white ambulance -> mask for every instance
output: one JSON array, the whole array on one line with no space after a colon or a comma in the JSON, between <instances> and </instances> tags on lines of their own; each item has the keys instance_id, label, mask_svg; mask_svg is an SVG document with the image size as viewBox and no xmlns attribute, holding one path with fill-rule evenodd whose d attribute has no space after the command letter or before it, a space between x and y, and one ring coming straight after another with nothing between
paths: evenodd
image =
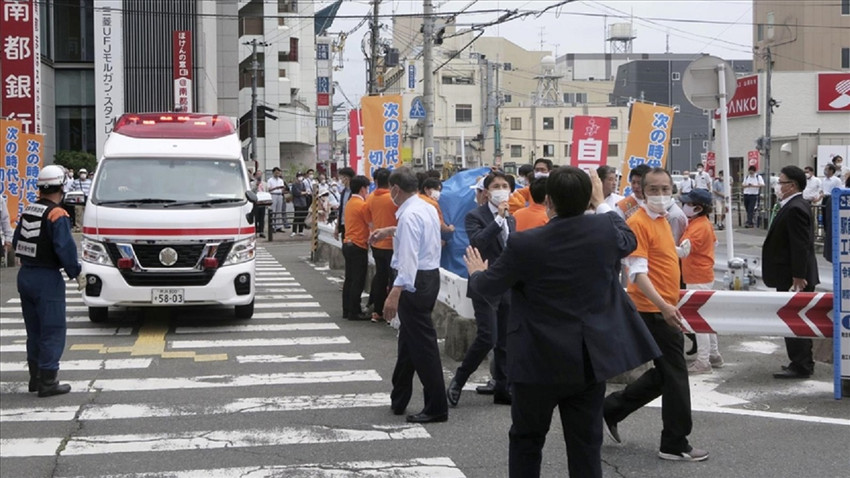
<instances>
[{"instance_id":1,"label":"white ambulance","mask_svg":"<svg viewBox=\"0 0 850 478\"><path fill-rule=\"evenodd\" d=\"M253 315L255 288L255 229L251 212L258 197L249 189L249 180L237 132L232 120L224 116L180 113L123 114L105 143L103 156L99 160L84 215L81 251L87 283L83 296L91 322L101 322L108 319L108 307L150 307L218 304L235 307L236 318L249 318Z\"/></svg>"}]
</instances>

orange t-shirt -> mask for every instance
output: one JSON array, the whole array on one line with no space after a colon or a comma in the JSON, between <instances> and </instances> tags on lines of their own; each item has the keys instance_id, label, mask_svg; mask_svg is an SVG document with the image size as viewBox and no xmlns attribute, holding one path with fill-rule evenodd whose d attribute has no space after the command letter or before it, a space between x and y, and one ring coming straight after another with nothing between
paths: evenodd
<instances>
[{"instance_id":1,"label":"orange t-shirt","mask_svg":"<svg viewBox=\"0 0 850 478\"><path fill-rule=\"evenodd\" d=\"M637 246L635 250L629 257L638 257L647 259L648 265L648 277L658 293L667 303L674 305L678 303L679 297L679 282L680 276L679 259L676 252L671 228L665 217L659 217L653 220L643 208L639 208L627 221L627 225L631 228L637 238ZM627 290L638 311L643 312L661 312L658 308L643 294L635 283L630 282Z\"/></svg>"},{"instance_id":2,"label":"orange t-shirt","mask_svg":"<svg viewBox=\"0 0 850 478\"><path fill-rule=\"evenodd\" d=\"M352 243L366 250L369 236L369 229L366 217L366 202L360 195L352 195L346 204L344 213L345 221L345 243Z\"/></svg>"},{"instance_id":3,"label":"orange t-shirt","mask_svg":"<svg viewBox=\"0 0 850 478\"><path fill-rule=\"evenodd\" d=\"M366 200L366 206L365 215L367 223L372 223L373 229L378 229L397 225L397 221L395 214L398 208L392 201L389 189L384 188L380 188L373 191ZM393 239L391 236L373 243L373 248L393 250Z\"/></svg>"},{"instance_id":4,"label":"orange t-shirt","mask_svg":"<svg viewBox=\"0 0 850 478\"><path fill-rule=\"evenodd\" d=\"M516 231L518 232L530 229L544 225L548 223L549 218L546 212L546 207L541 204L533 203L527 207L518 210L514 215L516 222Z\"/></svg>"},{"instance_id":5,"label":"orange t-shirt","mask_svg":"<svg viewBox=\"0 0 850 478\"><path fill-rule=\"evenodd\" d=\"M510 196L508 202L509 212L514 215L519 210L526 207L528 205L534 204L532 200L529 186L524 188L515 190Z\"/></svg>"},{"instance_id":6,"label":"orange t-shirt","mask_svg":"<svg viewBox=\"0 0 850 478\"><path fill-rule=\"evenodd\" d=\"M640 205L637 199L634 195L630 195L615 203L622 213L624 218L627 220L635 213L640 209Z\"/></svg>"},{"instance_id":7,"label":"orange t-shirt","mask_svg":"<svg viewBox=\"0 0 850 478\"><path fill-rule=\"evenodd\" d=\"M438 202L429 196L421 193L417 195L426 202L431 205L436 209L440 223L441 225L445 225L441 209Z\"/></svg>"},{"instance_id":8,"label":"orange t-shirt","mask_svg":"<svg viewBox=\"0 0 850 478\"><path fill-rule=\"evenodd\" d=\"M701 284L714 282L715 246L717 239L712 226L706 216L701 216L691 220L683 234L681 240L689 239L691 244L691 251L688 257L682 258L682 276L686 284Z\"/></svg>"}]
</instances>

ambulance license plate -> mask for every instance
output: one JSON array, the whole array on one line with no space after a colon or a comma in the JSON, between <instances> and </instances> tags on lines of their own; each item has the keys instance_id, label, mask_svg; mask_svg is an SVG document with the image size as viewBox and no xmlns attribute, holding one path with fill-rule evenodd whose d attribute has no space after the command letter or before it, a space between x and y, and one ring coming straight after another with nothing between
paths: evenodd
<instances>
[{"instance_id":1,"label":"ambulance license plate","mask_svg":"<svg viewBox=\"0 0 850 478\"><path fill-rule=\"evenodd\" d=\"M161 305L178 304L184 304L184 289L152 289L152 303Z\"/></svg>"}]
</instances>

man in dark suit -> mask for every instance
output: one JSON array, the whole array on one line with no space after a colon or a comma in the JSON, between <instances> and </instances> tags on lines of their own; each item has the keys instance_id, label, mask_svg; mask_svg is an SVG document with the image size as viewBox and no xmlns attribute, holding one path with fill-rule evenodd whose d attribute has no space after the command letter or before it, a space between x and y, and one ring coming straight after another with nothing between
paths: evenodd
<instances>
[{"instance_id":1,"label":"man in dark suit","mask_svg":"<svg viewBox=\"0 0 850 478\"><path fill-rule=\"evenodd\" d=\"M806 184L806 177L803 170L795 166L787 166L782 169L774 191L781 207L771 224L763 244L762 261L762 275L766 286L775 287L777 291L795 291L812 292L819 280L812 233L811 205L801 196ZM781 379L808 378L813 373L814 365L812 350L812 340L805 338L785 338L786 348L790 363L773 377Z\"/></svg>"},{"instance_id":2,"label":"man in dark suit","mask_svg":"<svg viewBox=\"0 0 850 478\"><path fill-rule=\"evenodd\" d=\"M494 351L494 363L492 368L494 385L494 404L511 404L511 399L508 387L508 379L506 363L506 335L508 316L510 309L510 297L507 291L493 295L486 292L476 293L468 289L467 296L471 298L474 307L477 333L454 377L450 382L447 391L447 398L450 405L457 406L464 385L470 376L480 365L491 349ZM508 202L512 189L506 175L499 171L494 171L484 178L484 186L488 199L487 203L467 213L464 221L470 245L478 250L483 259L493 263L502 254L507 240L516 229L516 221L508 212Z\"/></svg>"},{"instance_id":3,"label":"man in dark suit","mask_svg":"<svg viewBox=\"0 0 850 478\"><path fill-rule=\"evenodd\" d=\"M539 477L544 443L555 405L559 407L566 442L570 477L601 477L602 409L606 380L661 355L660 351L618 281L618 262L636 248L636 238L624 222L604 201L601 182L597 176L567 165L552 172L547 181L546 208L557 213L547 225L511 235L504 251L489 268L474 248L469 247L465 258L470 275L469 286L475 291L493 295L511 289L511 306L507 339L508 374L512 383L512 424L510 432L509 465L511 477ZM598 214L585 214L589 204Z\"/></svg>"}]
</instances>

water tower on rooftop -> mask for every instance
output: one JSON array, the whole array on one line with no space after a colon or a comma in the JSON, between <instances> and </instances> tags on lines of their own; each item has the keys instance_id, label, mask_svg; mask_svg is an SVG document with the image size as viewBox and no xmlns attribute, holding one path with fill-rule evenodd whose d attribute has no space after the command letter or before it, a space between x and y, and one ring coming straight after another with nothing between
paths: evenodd
<instances>
[{"instance_id":1,"label":"water tower on rooftop","mask_svg":"<svg viewBox=\"0 0 850 478\"><path fill-rule=\"evenodd\" d=\"M538 81L538 89L534 103L537 106L556 106L562 103L562 97L559 87L559 80L564 77L555 73L556 61L554 56L546 55L541 60L541 74L535 77Z\"/></svg>"},{"instance_id":2,"label":"water tower on rooftop","mask_svg":"<svg viewBox=\"0 0 850 478\"><path fill-rule=\"evenodd\" d=\"M628 54L633 52L633 41L636 37L635 29L631 23L614 23L609 26L608 29L606 40L610 45L610 53L624 53Z\"/></svg>"}]
</instances>

